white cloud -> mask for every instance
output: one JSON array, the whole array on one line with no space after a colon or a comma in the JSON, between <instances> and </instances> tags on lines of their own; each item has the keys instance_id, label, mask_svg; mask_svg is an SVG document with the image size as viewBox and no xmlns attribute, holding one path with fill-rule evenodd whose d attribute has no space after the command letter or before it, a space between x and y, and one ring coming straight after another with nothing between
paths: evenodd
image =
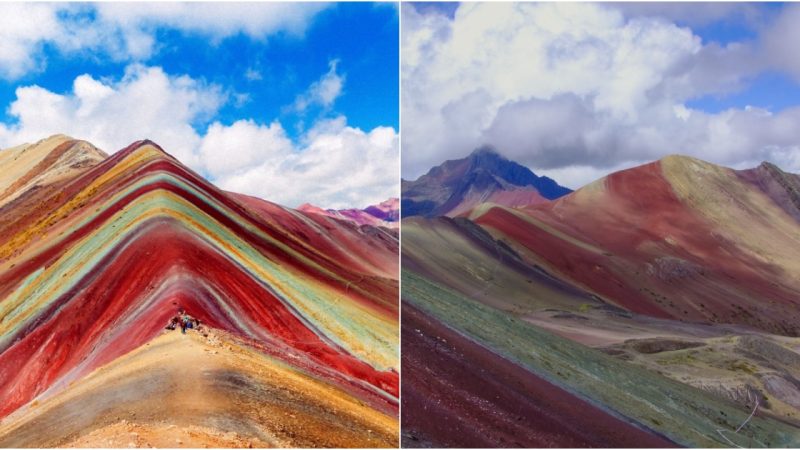
<instances>
[{"instance_id":1,"label":"white cloud","mask_svg":"<svg viewBox=\"0 0 800 450\"><path fill-rule=\"evenodd\" d=\"M618 3L608 3L624 12L627 16L634 17L642 16L647 17L661 17L673 21L678 21L694 26L701 26L720 21L729 21L735 19L742 20L754 26L764 20L764 11L753 3L737 2L620 2Z\"/></svg>"},{"instance_id":2,"label":"white cloud","mask_svg":"<svg viewBox=\"0 0 800 450\"><path fill-rule=\"evenodd\" d=\"M566 176L563 182L576 187L614 169L650 161L672 153L688 154L707 160L733 166L768 159L794 172L800 169L791 151L800 141L800 128L787 126L799 113L792 109L768 115L758 109L725 111L714 115L687 107L688 100L704 95L729 93L744 88L750 78L766 68L777 67L778 58L763 54L767 39L729 44L705 43L688 28L676 26L665 14L645 8L633 14L627 6L624 13L612 5L577 3L485 3L461 3L452 19L442 14L420 14L412 5L403 5L402 57L403 177L411 180L446 159L462 157L481 144L492 144L509 157L544 173ZM794 7L787 7L774 30L783 40L775 39L774 53L783 55L782 65L790 71L797 59L787 46L797 29ZM736 14L751 14L750 8L705 8L694 22L703 23ZM676 6L672 16L687 16L688 12Z\"/></svg>"},{"instance_id":3,"label":"white cloud","mask_svg":"<svg viewBox=\"0 0 800 450\"><path fill-rule=\"evenodd\" d=\"M47 41L53 41L60 36L60 26L55 10L52 6L40 3L0 3L0 76L7 78L16 78L28 71L33 70L42 64L39 52L42 42Z\"/></svg>"},{"instance_id":4,"label":"white cloud","mask_svg":"<svg viewBox=\"0 0 800 450\"><path fill-rule=\"evenodd\" d=\"M789 72L800 83L800 53L798 53L796 43L800 41L800 5L794 4L787 4L784 8L783 12L774 23L769 27L765 28L764 44L763 49L766 58L775 66Z\"/></svg>"},{"instance_id":5,"label":"white cloud","mask_svg":"<svg viewBox=\"0 0 800 450\"><path fill-rule=\"evenodd\" d=\"M302 36L313 15L330 6L324 3L277 2L273 3L243 2L212 2L190 3L169 2L149 3L109 2L96 4L99 21L113 25L122 29L147 29L151 27L166 27L204 34L219 39L242 33L252 38L263 39L280 31Z\"/></svg>"},{"instance_id":6,"label":"white cloud","mask_svg":"<svg viewBox=\"0 0 800 450\"><path fill-rule=\"evenodd\" d=\"M330 109L335 101L342 93L345 80L345 75L341 75L337 73L337 67L340 61L335 59L329 62L329 70L317 81L310 85L307 91L297 96L291 108L298 112L305 112L309 107L318 106L326 110Z\"/></svg>"},{"instance_id":7,"label":"white cloud","mask_svg":"<svg viewBox=\"0 0 800 450\"><path fill-rule=\"evenodd\" d=\"M292 140L278 121L263 125L250 120L239 120L230 125L214 122L199 134L191 124L209 120L226 100L218 86L206 84L186 76L170 76L158 67L147 67L133 64L119 81L100 81L89 75L81 75L74 80L71 93L59 94L35 85L17 88L17 99L10 105L9 113L17 119L14 125L0 124L0 147L5 148L60 133L87 140L111 154L137 140L148 138L222 188L256 196L290 206L311 202L323 207L364 207L398 195L397 177L399 160L398 137L394 129L380 126L368 132L348 125L344 116L318 121L298 139Z\"/></svg>"},{"instance_id":8,"label":"white cloud","mask_svg":"<svg viewBox=\"0 0 800 450\"><path fill-rule=\"evenodd\" d=\"M255 39L264 39L273 34L284 32L296 36L302 36L314 15L329 6L323 3L296 3L218 2L182 3L175 2L155 3L133 3L110 2L96 4L97 14L97 23L113 39L117 36L121 41L116 44L122 51L140 58L148 57L155 49L154 30L161 27L165 27L206 36L216 41L241 33Z\"/></svg>"},{"instance_id":9,"label":"white cloud","mask_svg":"<svg viewBox=\"0 0 800 450\"><path fill-rule=\"evenodd\" d=\"M199 154L204 172L212 174L217 179L225 179L260 165L266 161L274 162L291 154L293 150L293 145L280 123L274 122L267 126L261 126L250 120L240 120L227 127L217 122L209 126L200 146Z\"/></svg>"},{"instance_id":10,"label":"white cloud","mask_svg":"<svg viewBox=\"0 0 800 450\"><path fill-rule=\"evenodd\" d=\"M278 124L265 126L246 121L237 122L228 127L213 124L204 142L237 142L239 149L251 148L258 158L234 164L236 168L216 177L217 184L225 189L237 192L244 192L291 206L297 206L306 202L329 208L364 207L399 195L397 179L398 167L398 134L391 127L378 127L368 132L347 125L342 117L323 122L310 130L299 145L291 145ZM223 143L217 150L225 148Z\"/></svg>"},{"instance_id":11,"label":"white cloud","mask_svg":"<svg viewBox=\"0 0 800 450\"><path fill-rule=\"evenodd\" d=\"M204 84L187 76L169 76L161 68L130 65L121 80L114 82L104 82L87 75L81 75L74 80L71 94L57 94L38 86L19 87L16 91L16 99L10 106L9 111L18 121L13 125L0 125L0 135L3 147L34 141L55 133L63 133L87 140L109 152L114 152L136 140L147 138L153 139L178 158L190 165L198 163L194 150L200 144L200 137L191 125L195 121L213 115L225 100L218 86Z\"/></svg>"},{"instance_id":12,"label":"white cloud","mask_svg":"<svg viewBox=\"0 0 800 450\"><path fill-rule=\"evenodd\" d=\"M235 3L231 2L169 3L100 3L90 4L68 3L28 3L0 3L0 77L15 79L30 71L42 68L46 63L43 47L47 45L66 53L82 52L110 57L118 61L144 61L158 50L156 31L161 28L170 28L207 37L214 42L241 33L253 39L263 40L276 33L284 33L294 36L302 36L312 19L329 5L321 3Z\"/></svg>"}]
</instances>

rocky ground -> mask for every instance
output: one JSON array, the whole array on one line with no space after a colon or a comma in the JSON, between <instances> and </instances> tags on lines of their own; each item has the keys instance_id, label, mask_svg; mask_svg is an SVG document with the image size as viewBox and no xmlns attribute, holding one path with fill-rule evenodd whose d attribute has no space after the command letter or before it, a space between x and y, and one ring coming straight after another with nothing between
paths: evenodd
<instances>
[{"instance_id":1,"label":"rocky ground","mask_svg":"<svg viewBox=\"0 0 800 450\"><path fill-rule=\"evenodd\" d=\"M166 331L151 342L99 369L62 392L51 397L44 395L0 422L0 447L235 447L397 447L398 419L378 412L341 390L266 356L224 332L207 330L203 332L191 331L184 335L177 331Z\"/></svg>"}]
</instances>

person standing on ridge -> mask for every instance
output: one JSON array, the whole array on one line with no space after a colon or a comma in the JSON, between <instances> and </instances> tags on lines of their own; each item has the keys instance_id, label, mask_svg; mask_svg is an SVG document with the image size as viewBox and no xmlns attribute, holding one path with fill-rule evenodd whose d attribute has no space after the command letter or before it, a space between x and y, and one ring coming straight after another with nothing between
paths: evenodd
<instances>
[{"instance_id":1,"label":"person standing on ridge","mask_svg":"<svg viewBox=\"0 0 800 450\"><path fill-rule=\"evenodd\" d=\"M166 329L171 330L175 330L176 327L179 321L178 316L173 316L168 322Z\"/></svg>"},{"instance_id":2,"label":"person standing on ridge","mask_svg":"<svg viewBox=\"0 0 800 450\"><path fill-rule=\"evenodd\" d=\"M184 310L182 307L178 307L177 314L172 317L168 322L168 324L166 327L167 330L175 330L178 324L182 322L182 317L184 314Z\"/></svg>"},{"instance_id":3,"label":"person standing on ridge","mask_svg":"<svg viewBox=\"0 0 800 450\"><path fill-rule=\"evenodd\" d=\"M187 328L192 329L193 327L193 323L194 319L189 315L186 313L184 313L181 319L181 324L182 334L185 334Z\"/></svg>"}]
</instances>

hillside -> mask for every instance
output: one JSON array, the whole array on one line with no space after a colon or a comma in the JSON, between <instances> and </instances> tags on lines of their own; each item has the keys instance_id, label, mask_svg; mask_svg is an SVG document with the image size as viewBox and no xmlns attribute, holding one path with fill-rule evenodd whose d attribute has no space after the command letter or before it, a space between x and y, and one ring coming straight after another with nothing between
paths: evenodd
<instances>
[{"instance_id":1,"label":"hillside","mask_svg":"<svg viewBox=\"0 0 800 450\"><path fill-rule=\"evenodd\" d=\"M444 216L457 216L482 203L491 202L512 207L544 202L561 197L572 191L559 185L551 179L537 176L527 168L502 156L489 146L475 149L467 158L446 161L414 181L402 180L402 217L420 216L429 217Z\"/></svg>"},{"instance_id":2,"label":"hillside","mask_svg":"<svg viewBox=\"0 0 800 450\"><path fill-rule=\"evenodd\" d=\"M497 413L482 420L484 446L503 445L514 410L502 390L514 389L518 395L542 400L526 407L525 423L557 420L558 436L533 428L518 445L576 445L627 446L623 437L608 434L620 424L597 432L589 439L569 426L590 416L580 411L557 411L552 399L533 393L550 383L563 390L570 402L586 401L640 429L682 446L792 446L800 442L800 315L800 270L795 257L800 250L800 224L795 201L798 177L767 164L740 172L683 156L671 156L659 161L613 174L554 201L511 207L489 203L478 204L457 218L409 218L403 220L403 305L415 314L404 315L403 327L421 331L403 334L404 357L417 359L404 365L403 413L430 408L426 396L434 382L448 384L459 395L442 404L436 417L464 414L461 405L481 402ZM459 433L445 433L433 418L412 418L416 427L402 437L408 446L442 445ZM470 385L463 372L491 372L493 379L512 379L493 398L487 385ZM436 381L418 368L438 364L444 354L462 369L450 371L445 365ZM453 341L452 330L467 338L467 342ZM755 409L755 417L736 432Z\"/></svg>"},{"instance_id":3,"label":"hillside","mask_svg":"<svg viewBox=\"0 0 800 450\"><path fill-rule=\"evenodd\" d=\"M4 177L36 181L20 183L3 178L2 184L15 187L15 198L0 207L0 370L0 417L6 430L15 427L15 410L70 393L72 385L156 339L179 306L211 328L246 341L275 364L303 373L310 382L341 390L391 419L397 412L398 372L396 236L337 222L319 223L301 213L272 204L247 201L241 196L222 192L149 141L140 141L106 158L87 143L58 136L15 151L26 154L34 149L39 162L26 162L24 168L7 171ZM69 155L68 171L47 161L61 161L61 155ZM158 419L175 425L181 417L166 415ZM80 433L90 433L101 424L84 427ZM78 400L69 407L82 408Z\"/></svg>"},{"instance_id":4,"label":"hillside","mask_svg":"<svg viewBox=\"0 0 800 450\"><path fill-rule=\"evenodd\" d=\"M363 225L378 226L395 229L399 229L399 209L400 203L398 198L392 198L378 204L369 206L363 209L351 208L337 210L335 209L325 209L306 203L297 208L299 211L311 213L335 218L351 222L357 225Z\"/></svg>"}]
</instances>

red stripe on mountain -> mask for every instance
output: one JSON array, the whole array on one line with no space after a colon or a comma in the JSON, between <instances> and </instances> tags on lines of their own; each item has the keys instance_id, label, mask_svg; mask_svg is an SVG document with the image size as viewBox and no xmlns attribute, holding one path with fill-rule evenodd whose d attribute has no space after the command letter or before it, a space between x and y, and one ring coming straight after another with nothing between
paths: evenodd
<instances>
[{"instance_id":1,"label":"red stripe on mountain","mask_svg":"<svg viewBox=\"0 0 800 450\"><path fill-rule=\"evenodd\" d=\"M651 447L662 448L676 446L667 439L639 428L612 415L453 331L438 321L405 302L403 306L402 347L403 381L402 399L403 447L527 447L531 448L554 447Z\"/></svg>"},{"instance_id":2,"label":"red stripe on mountain","mask_svg":"<svg viewBox=\"0 0 800 450\"><path fill-rule=\"evenodd\" d=\"M312 269L299 261L296 257L271 244L246 228L229 216L220 212L193 194L174 184L164 181L153 182L139 188L103 210L98 216L82 227L74 231L56 246L51 247L35 257L0 275L0 292L0 296L8 295L17 283L13 280L19 280L58 257L75 242L94 230L116 213L146 193L161 189L178 195L228 228L235 234L272 259L301 271L319 281L323 282L341 294L356 299L362 304L381 313L396 317L398 313L396 302L379 302L374 299L392 295L391 287L370 278L364 278L342 266L337 265L297 244L292 245L290 238L253 217L237 203L219 191L199 179L191 179L192 175L176 165L170 160L163 159L128 172L123 179L114 184L119 189L147 175L163 171L181 177L187 177L195 184L200 184L214 198L250 220L252 224L281 242L286 243L296 251L345 279L345 283L333 279ZM107 189L93 197L93 204L101 204L117 192ZM350 288L349 284L357 285L365 292L379 294L372 298L369 298ZM329 247L315 249L323 254L333 249ZM91 204L84 207L91 208Z\"/></svg>"},{"instance_id":3,"label":"red stripe on mountain","mask_svg":"<svg viewBox=\"0 0 800 450\"><path fill-rule=\"evenodd\" d=\"M158 334L179 305L212 327L224 329L245 337L247 333L238 323L249 323L273 355L325 377L384 409L391 409L393 405L347 377L363 381L397 396L399 380L395 372L378 372L333 344L322 340L267 290L238 267L171 219L157 219L145 225L143 234L120 245L102 263L103 271L89 275L63 296L27 330L23 330L16 342L0 355L0 418L6 415L42 392L73 369L69 379L74 379L140 346ZM172 288L153 298L152 303L143 306L144 300L170 276L178 277L167 283ZM212 298L212 290L225 298L234 310L234 318ZM296 359L298 351L288 351L291 347L308 356L308 363ZM207 287L194 280L204 280L211 288Z\"/></svg>"},{"instance_id":4,"label":"red stripe on mountain","mask_svg":"<svg viewBox=\"0 0 800 450\"><path fill-rule=\"evenodd\" d=\"M506 210L494 208L476 220L479 225L499 230L513 240L531 250L553 267L571 279L579 281L599 295L612 299L620 306L634 312L662 318L671 318L671 315L649 302L639 293L628 288L625 281L607 268L607 256L589 251L568 242L553 235L544 229L534 226Z\"/></svg>"}]
</instances>

